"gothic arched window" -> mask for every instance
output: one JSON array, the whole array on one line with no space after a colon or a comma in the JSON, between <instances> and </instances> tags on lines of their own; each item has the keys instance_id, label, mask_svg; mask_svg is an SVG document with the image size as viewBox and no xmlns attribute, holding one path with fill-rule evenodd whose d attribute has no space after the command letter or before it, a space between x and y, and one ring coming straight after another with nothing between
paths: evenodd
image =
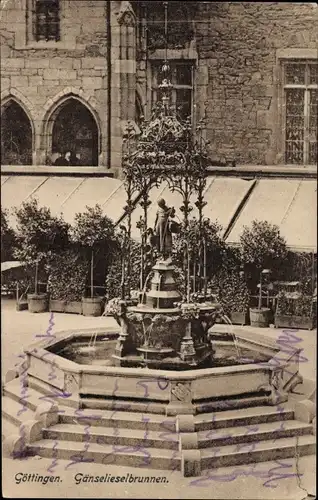
<instances>
[{"instance_id":1,"label":"gothic arched window","mask_svg":"<svg viewBox=\"0 0 318 500\"><path fill-rule=\"evenodd\" d=\"M10 100L3 108L1 111L1 164L6 165L32 165L32 129L30 121L27 115L21 106L14 100Z\"/></svg>"},{"instance_id":2,"label":"gothic arched window","mask_svg":"<svg viewBox=\"0 0 318 500\"><path fill-rule=\"evenodd\" d=\"M64 154L68 151L72 151L77 157L79 165L86 166L98 166L98 128L94 117L88 108L78 100L74 98L70 98L62 104L55 115L52 133L52 153L55 154L57 153Z\"/></svg>"}]
</instances>

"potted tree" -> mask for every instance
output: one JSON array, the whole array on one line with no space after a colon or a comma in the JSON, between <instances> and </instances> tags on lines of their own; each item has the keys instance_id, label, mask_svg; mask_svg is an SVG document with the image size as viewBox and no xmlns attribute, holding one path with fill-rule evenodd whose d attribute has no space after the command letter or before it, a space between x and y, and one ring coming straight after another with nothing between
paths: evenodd
<instances>
[{"instance_id":1,"label":"potted tree","mask_svg":"<svg viewBox=\"0 0 318 500\"><path fill-rule=\"evenodd\" d=\"M15 248L16 242L16 237L15 232L8 222L8 211L1 208L1 262L13 260L13 252Z\"/></svg>"},{"instance_id":2,"label":"potted tree","mask_svg":"<svg viewBox=\"0 0 318 500\"><path fill-rule=\"evenodd\" d=\"M175 256L174 260L179 268L183 269L184 247L188 240L190 259L190 267L193 280L194 278L193 291L200 289L199 283L196 283L195 277L199 270L195 265L196 258L203 246L203 237L205 244L205 273L208 278L216 274L222 264L223 258L226 252L226 246L222 236L222 226L216 221L212 221L205 217L202 222L201 234L197 219L193 218L188 221L187 232L187 237L185 234L184 222L181 226L181 230L176 235L174 239L174 252Z\"/></svg>"},{"instance_id":3,"label":"potted tree","mask_svg":"<svg viewBox=\"0 0 318 500\"><path fill-rule=\"evenodd\" d=\"M89 265L89 295L82 297L82 311L84 316L100 316L102 313L102 307L103 297L99 296L95 293L94 278L97 266L101 264L103 277L103 285L105 281L106 270L117 247L117 241L114 229L114 225L108 217L104 215L100 206L96 205L95 207L86 207L86 211L82 213L77 213L75 217L75 223L71 231L72 237L72 241L76 244L79 251Z\"/></svg>"},{"instance_id":4,"label":"potted tree","mask_svg":"<svg viewBox=\"0 0 318 500\"><path fill-rule=\"evenodd\" d=\"M249 323L249 305L250 297L248 288L245 279L245 275L241 267L240 254L239 249L225 245L218 264L217 271L211 278L210 283L218 302L221 304L224 311L233 324L244 325ZM217 322L223 321L218 318Z\"/></svg>"},{"instance_id":5,"label":"potted tree","mask_svg":"<svg viewBox=\"0 0 318 500\"><path fill-rule=\"evenodd\" d=\"M312 296L311 296L296 292L288 295L288 292L280 291L277 297L277 304L275 314L275 327L280 328L314 329L314 305Z\"/></svg>"},{"instance_id":6,"label":"potted tree","mask_svg":"<svg viewBox=\"0 0 318 500\"><path fill-rule=\"evenodd\" d=\"M258 288L258 304L257 308L250 308L250 318L251 326L260 327L268 327L270 323L271 317L271 309L268 307L263 307L263 283L266 278L271 274L271 270L267 269L264 269L260 272L260 276Z\"/></svg>"},{"instance_id":7,"label":"potted tree","mask_svg":"<svg viewBox=\"0 0 318 500\"><path fill-rule=\"evenodd\" d=\"M52 262L49 268L48 289L50 296L49 307L50 311L57 312L62 312L82 314L82 298L84 294L86 285L87 269L86 263L74 249L70 248L59 255L59 257Z\"/></svg>"},{"instance_id":8,"label":"potted tree","mask_svg":"<svg viewBox=\"0 0 318 500\"><path fill-rule=\"evenodd\" d=\"M111 300L120 297L124 299L127 294L128 290L126 290L126 282L127 278L124 271L123 267L125 264L123 261L123 248L122 251L117 253L113 257L107 271L107 277L106 275L105 285L107 300ZM131 290L139 290L140 284L140 244L132 239L130 243L131 249L130 284Z\"/></svg>"},{"instance_id":9,"label":"potted tree","mask_svg":"<svg viewBox=\"0 0 318 500\"><path fill-rule=\"evenodd\" d=\"M245 325L249 324L249 308L250 296L244 277L244 272L238 273L233 273L231 281L230 292L232 298L232 302L229 316L230 316L231 322L236 325Z\"/></svg>"},{"instance_id":10,"label":"potted tree","mask_svg":"<svg viewBox=\"0 0 318 500\"><path fill-rule=\"evenodd\" d=\"M287 254L287 249L285 240L280 234L278 226L273 225L266 221L253 221L250 228L245 226L240 237L240 242L241 260L246 273L250 276L249 286L251 291L256 288L256 284L258 284L258 302L257 307L250 308L250 320L252 326L268 327L271 319L271 309L268 307L263 307L262 298L263 297L262 290L263 285L270 273L277 274L281 265Z\"/></svg>"},{"instance_id":11,"label":"potted tree","mask_svg":"<svg viewBox=\"0 0 318 500\"><path fill-rule=\"evenodd\" d=\"M55 258L68 243L68 224L60 218L52 216L50 210L45 207L39 207L36 198L22 204L21 208L15 210L17 221L17 248L14 253L15 257L33 268L34 272L34 292L27 295L28 303L28 308L30 312L43 312L47 310L48 304L48 297L46 292L40 292L39 285L39 276L45 276L47 270L47 266L53 258Z\"/></svg>"},{"instance_id":12,"label":"potted tree","mask_svg":"<svg viewBox=\"0 0 318 500\"><path fill-rule=\"evenodd\" d=\"M245 325L249 323L249 292L244 279L244 273L239 272L237 269L228 269L227 267L224 267L212 278L211 283L212 287L216 294L218 300L222 306L222 308L233 324L241 325Z\"/></svg>"}]
</instances>

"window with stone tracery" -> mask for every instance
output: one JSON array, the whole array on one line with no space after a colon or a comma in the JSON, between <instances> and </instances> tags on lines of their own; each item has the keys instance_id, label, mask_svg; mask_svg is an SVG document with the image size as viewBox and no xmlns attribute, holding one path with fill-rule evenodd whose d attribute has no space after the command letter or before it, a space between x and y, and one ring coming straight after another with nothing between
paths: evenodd
<instances>
[{"instance_id":1,"label":"window with stone tracery","mask_svg":"<svg viewBox=\"0 0 318 500\"><path fill-rule=\"evenodd\" d=\"M33 31L34 37L36 41L60 41L60 19L59 12L60 4L59 0L36 0L34 7L33 17L34 15Z\"/></svg>"},{"instance_id":2,"label":"window with stone tracery","mask_svg":"<svg viewBox=\"0 0 318 500\"><path fill-rule=\"evenodd\" d=\"M316 61L299 61L289 62L284 64L284 88L285 110L285 163L290 164L317 164L317 121L318 117L317 113L318 95L318 65Z\"/></svg>"},{"instance_id":3,"label":"window with stone tracery","mask_svg":"<svg viewBox=\"0 0 318 500\"><path fill-rule=\"evenodd\" d=\"M171 98L171 104L175 107L178 117L183 120L190 118L192 122L193 112L193 74L194 66L192 61L168 61L171 68L171 81L172 85ZM152 65L152 105L162 98L162 95L159 86L162 80L161 68L164 61L158 61Z\"/></svg>"}]
</instances>

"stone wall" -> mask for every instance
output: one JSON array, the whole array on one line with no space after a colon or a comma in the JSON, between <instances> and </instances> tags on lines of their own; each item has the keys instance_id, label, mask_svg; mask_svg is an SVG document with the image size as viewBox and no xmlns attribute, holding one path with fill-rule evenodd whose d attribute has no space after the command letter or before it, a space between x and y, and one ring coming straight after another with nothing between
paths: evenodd
<instances>
[{"instance_id":1,"label":"stone wall","mask_svg":"<svg viewBox=\"0 0 318 500\"><path fill-rule=\"evenodd\" d=\"M198 2L198 10L196 20L196 44L199 60L199 68L207 68L208 80L206 92L208 123L207 137L211 142L211 155L217 159L236 159L238 163L270 164L283 163L282 152L282 128L279 123L280 117L279 97L281 92L280 59L287 57L318 57L318 35L318 7L311 3L253 2Z\"/></svg>"},{"instance_id":2,"label":"stone wall","mask_svg":"<svg viewBox=\"0 0 318 500\"><path fill-rule=\"evenodd\" d=\"M1 17L1 96L3 101L9 96L14 96L23 106L34 125L35 139L33 164L45 164L47 152L46 136L47 132L46 126L50 115L61 101L72 95L76 96L85 104L95 117L100 131L99 152L99 165L106 165L107 101L107 75L106 2L95 0L62 0L60 10L60 41L36 42L32 35L32 22L26 19L26 14L31 15L32 0L9 0L4 3Z\"/></svg>"},{"instance_id":3,"label":"stone wall","mask_svg":"<svg viewBox=\"0 0 318 500\"><path fill-rule=\"evenodd\" d=\"M30 14L33 0L3 0L1 13L1 97L4 103L10 95L23 105L34 126L33 164L44 164L50 149L50 118L61 103L69 96L76 96L92 113L99 127L99 165L107 166L109 127L111 140L111 166L119 169L121 162L122 134L125 121L134 119L136 90L141 104L149 108L149 91L150 87L149 66L144 59L136 61L135 18L129 1L111 1L111 73L110 77L111 95L108 94L107 31L106 0L61 0L61 42L37 42L33 40ZM283 129L281 121L281 94L280 66L282 58L311 58L317 56L317 30L318 8L312 3L196 2L194 25L195 40L184 50L173 50L173 58L185 57L196 61L197 67L195 87L196 119L202 116L206 101L208 122L207 133L213 159L261 165L283 163ZM111 104L109 111L108 96Z\"/></svg>"}]
</instances>

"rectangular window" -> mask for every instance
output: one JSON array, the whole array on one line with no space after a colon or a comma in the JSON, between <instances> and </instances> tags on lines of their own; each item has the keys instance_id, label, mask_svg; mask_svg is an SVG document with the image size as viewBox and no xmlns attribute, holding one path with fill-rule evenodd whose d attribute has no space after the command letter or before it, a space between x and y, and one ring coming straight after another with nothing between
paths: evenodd
<instances>
[{"instance_id":1,"label":"rectangular window","mask_svg":"<svg viewBox=\"0 0 318 500\"><path fill-rule=\"evenodd\" d=\"M193 72L194 66L192 61L168 61L171 68L171 81L172 85L171 100L171 104L175 109L179 119L183 120L190 118L193 124L193 104L194 100L193 89ZM158 87L163 78L161 71L163 61L153 63L152 72L152 105L162 98L161 93Z\"/></svg>"},{"instance_id":2,"label":"rectangular window","mask_svg":"<svg viewBox=\"0 0 318 500\"><path fill-rule=\"evenodd\" d=\"M34 21L34 36L36 41L60 41L60 30L59 7L59 0L36 0L35 4Z\"/></svg>"},{"instance_id":3,"label":"rectangular window","mask_svg":"<svg viewBox=\"0 0 318 500\"><path fill-rule=\"evenodd\" d=\"M318 117L317 113L318 91L318 63L313 61L296 61L284 63L284 87L285 109L285 162L288 164L316 164L317 160L317 121Z\"/></svg>"}]
</instances>

